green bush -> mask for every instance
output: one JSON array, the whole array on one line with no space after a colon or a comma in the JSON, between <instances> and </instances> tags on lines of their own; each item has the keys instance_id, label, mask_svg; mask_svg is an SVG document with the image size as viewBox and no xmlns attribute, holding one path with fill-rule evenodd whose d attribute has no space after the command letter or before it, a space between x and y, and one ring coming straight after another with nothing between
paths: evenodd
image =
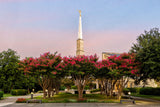
<instances>
[{"instance_id":1,"label":"green bush","mask_svg":"<svg viewBox=\"0 0 160 107\"><path fill-rule=\"evenodd\" d=\"M128 95L129 90L130 91L128 88L124 88L123 91L124 94L127 95Z\"/></svg>"},{"instance_id":2,"label":"green bush","mask_svg":"<svg viewBox=\"0 0 160 107\"><path fill-rule=\"evenodd\" d=\"M12 95L26 95L27 94L27 90L25 89L12 89L11 92Z\"/></svg>"},{"instance_id":3,"label":"green bush","mask_svg":"<svg viewBox=\"0 0 160 107\"><path fill-rule=\"evenodd\" d=\"M60 92L59 95L66 95L71 94L73 93L67 92Z\"/></svg>"},{"instance_id":4,"label":"green bush","mask_svg":"<svg viewBox=\"0 0 160 107\"><path fill-rule=\"evenodd\" d=\"M89 88L89 86L85 86L85 90L88 90Z\"/></svg>"},{"instance_id":5,"label":"green bush","mask_svg":"<svg viewBox=\"0 0 160 107\"><path fill-rule=\"evenodd\" d=\"M135 93L139 94L139 92L140 88L136 87L137 88L128 88L131 93Z\"/></svg>"},{"instance_id":6,"label":"green bush","mask_svg":"<svg viewBox=\"0 0 160 107\"><path fill-rule=\"evenodd\" d=\"M67 88L65 86L60 86L60 89L58 89L63 91Z\"/></svg>"},{"instance_id":7,"label":"green bush","mask_svg":"<svg viewBox=\"0 0 160 107\"><path fill-rule=\"evenodd\" d=\"M160 95L160 88L155 88L149 87L145 87L140 89L140 94L145 95Z\"/></svg>"},{"instance_id":8,"label":"green bush","mask_svg":"<svg viewBox=\"0 0 160 107\"><path fill-rule=\"evenodd\" d=\"M141 88L140 90L140 94L145 95L151 95L151 93L153 93L152 89L154 88L150 87L144 87L146 88Z\"/></svg>"},{"instance_id":9,"label":"green bush","mask_svg":"<svg viewBox=\"0 0 160 107\"><path fill-rule=\"evenodd\" d=\"M77 86L71 86L71 89L77 89Z\"/></svg>"},{"instance_id":10,"label":"green bush","mask_svg":"<svg viewBox=\"0 0 160 107\"><path fill-rule=\"evenodd\" d=\"M94 89L90 91L91 93L95 92L99 92L101 90L99 89Z\"/></svg>"},{"instance_id":11,"label":"green bush","mask_svg":"<svg viewBox=\"0 0 160 107\"><path fill-rule=\"evenodd\" d=\"M3 96L3 91L0 91L0 100Z\"/></svg>"}]
</instances>

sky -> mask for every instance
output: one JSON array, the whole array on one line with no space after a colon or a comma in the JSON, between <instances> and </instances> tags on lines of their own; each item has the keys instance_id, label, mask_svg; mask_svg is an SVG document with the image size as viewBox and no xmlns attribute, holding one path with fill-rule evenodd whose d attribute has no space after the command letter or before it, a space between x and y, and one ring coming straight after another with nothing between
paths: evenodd
<instances>
[{"instance_id":1,"label":"sky","mask_svg":"<svg viewBox=\"0 0 160 107\"><path fill-rule=\"evenodd\" d=\"M82 10L82 27L83 31L84 47L85 55L97 54L101 58L103 52L114 52L119 53L128 52L133 44L136 43L136 38L146 30L149 31L151 28L160 27L160 0L0 0L0 52L1 52L10 48L11 49L17 51L17 53L22 59L26 57L37 57L41 54L48 52L53 53L57 51L59 53L63 56L76 56L76 41L78 37L78 28L79 14L78 10Z\"/></svg>"}]
</instances>

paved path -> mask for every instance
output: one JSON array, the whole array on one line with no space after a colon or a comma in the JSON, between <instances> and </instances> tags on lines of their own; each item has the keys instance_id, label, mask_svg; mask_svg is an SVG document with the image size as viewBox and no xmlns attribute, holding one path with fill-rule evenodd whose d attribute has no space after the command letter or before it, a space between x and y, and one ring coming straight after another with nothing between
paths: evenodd
<instances>
[{"instance_id":1,"label":"paved path","mask_svg":"<svg viewBox=\"0 0 160 107\"><path fill-rule=\"evenodd\" d=\"M0 100L0 107L7 105L9 105L15 103L18 98L30 98L32 96L30 95L26 95L24 96L17 96L7 97L2 100ZM34 94L34 96L39 96L43 94L41 93L37 94Z\"/></svg>"},{"instance_id":2,"label":"paved path","mask_svg":"<svg viewBox=\"0 0 160 107\"><path fill-rule=\"evenodd\" d=\"M119 103L41 103L43 104L37 103L28 103L30 104L22 103L16 103L14 102L18 99L16 98L29 98L30 96L31 95L28 95L24 96L18 96L5 98L4 100L0 100L0 107L160 107L160 101L146 101L146 100L144 101L142 97L140 100L137 101L136 99L136 104L132 104L131 102L121 104ZM43 94L34 94L34 96L38 96Z\"/></svg>"},{"instance_id":3,"label":"paved path","mask_svg":"<svg viewBox=\"0 0 160 107\"><path fill-rule=\"evenodd\" d=\"M160 104L133 104L129 103L125 104L113 103L51 103L37 104L33 103L29 104L24 103L26 104L22 103L16 103L12 104L5 107L160 107Z\"/></svg>"},{"instance_id":4,"label":"paved path","mask_svg":"<svg viewBox=\"0 0 160 107\"><path fill-rule=\"evenodd\" d=\"M160 103L160 101L158 100L151 99L147 98L140 97L130 96L130 98L132 98L136 100L141 100L145 101L154 102ZM129 98L129 95L124 95L124 96Z\"/></svg>"}]
</instances>

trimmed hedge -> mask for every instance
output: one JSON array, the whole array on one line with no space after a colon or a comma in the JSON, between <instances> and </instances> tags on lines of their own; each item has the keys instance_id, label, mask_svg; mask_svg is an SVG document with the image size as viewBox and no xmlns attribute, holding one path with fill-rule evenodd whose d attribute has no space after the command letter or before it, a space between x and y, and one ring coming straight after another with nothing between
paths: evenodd
<instances>
[{"instance_id":1,"label":"trimmed hedge","mask_svg":"<svg viewBox=\"0 0 160 107\"><path fill-rule=\"evenodd\" d=\"M135 87L137 88L128 88L131 93L135 93L139 94L139 92L141 88Z\"/></svg>"},{"instance_id":2,"label":"trimmed hedge","mask_svg":"<svg viewBox=\"0 0 160 107\"><path fill-rule=\"evenodd\" d=\"M25 89L12 89L11 92L12 95L26 95L27 94L27 90Z\"/></svg>"},{"instance_id":3,"label":"trimmed hedge","mask_svg":"<svg viewBox=\"0 0 160 107\"><path fill-rule=\"evenodd\" d=\"M59 90L61 90L63 91L67 88L64 86L60 86Z\"/></svg>"},{"instance_id":4,"label":"trimmed hedge","mask_svg":"<svg viewBox=\"0 0 160 107\"><path fill-rule=\"evenodd\" d=\"M149 87L145 87L140 89L140 94L145 95L160 95L160 88L155 88Z\"/></svg>"},{"instance_id":5,"label":"trimmed hedge","mask_svg":"<svg viewBox=\"0 0 160 107\"><path fill-rule=\"evenodd\" d=\"M71 86L71 89L77 89L77 86Z\"/></svg>"},{"instance_id":6,"label":"trimmed hedge","mask_svg":"<svg viewBox=\"0 0 160 107\"><path fill-rule=\"evenodd\" d=\"M128 88L124 88L123 91L124 94L127 95L128 95L129 90L130 91Z\"/></svg>"},{"instance_id":7,"label":"trimmed hedge","mask_svg":"<svg viewBox=\"0 0 160 107\"><path fill-rule=\"evenodd\" d=\"M3 91L0 91L0 100L3 96Z\"/></svg>"},{"instance_id":8,"label":"trimmed hedge","mask_svg":"<svg viewBox=\"0 0 160 107\"><path fill-rule=\"evenodd\" d=\"M90 91L91 93L95 92L99 92L101 90L99 89L94 89Z\"/></svg>"}]
</instances>

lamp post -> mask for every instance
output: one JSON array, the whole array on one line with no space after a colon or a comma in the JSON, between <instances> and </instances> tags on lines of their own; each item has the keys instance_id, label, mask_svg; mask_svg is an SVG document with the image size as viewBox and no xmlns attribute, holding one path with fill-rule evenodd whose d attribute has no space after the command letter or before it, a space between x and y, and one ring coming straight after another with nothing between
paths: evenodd
<instances>
[{"instance_id":1,"label":"lamp post","mask_svg":"<svg viewBox=\"0 0 160 107\"><path fill-rule=\"evenodd\" d=\"M130 96L131 92L130 91L128 92L129 98L130 100Z\"/></svg>"},{"instance_id":2,"label":"lamp post","mask_svg":"<svg viewBox=\"0 0 160 107\"><path fill-rule=\"evenodd\" d=\"M35 90L36 89L32 89L33 94Z\"/></svg>"},{"instance_id":3,"label":"lamp post","mask_svg":"<svg viewBox=\"0 0 160 107\"><path fill-rule=\"evenodd\" d=\"M31 92L31 99L33 99L33 92Z\"/></svg>"}]
</instances>

